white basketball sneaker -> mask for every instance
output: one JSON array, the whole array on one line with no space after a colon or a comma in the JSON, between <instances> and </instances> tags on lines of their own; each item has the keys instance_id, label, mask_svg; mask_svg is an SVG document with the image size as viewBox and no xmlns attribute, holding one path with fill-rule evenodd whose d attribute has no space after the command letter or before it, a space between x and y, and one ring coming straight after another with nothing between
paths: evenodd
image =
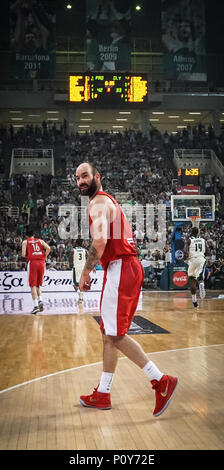
<instances>
[{"instance_id":1,"label":"white basketball sneaker","mask_svg":"<svg viewBox=\"0 0 224 470\"><path fill-rule=\"evenodd\" d=\"M206 294L204 283L203 281L199 283L199 288L200 298L203 299L205 298Z\"/></svg>"}]
</instances>

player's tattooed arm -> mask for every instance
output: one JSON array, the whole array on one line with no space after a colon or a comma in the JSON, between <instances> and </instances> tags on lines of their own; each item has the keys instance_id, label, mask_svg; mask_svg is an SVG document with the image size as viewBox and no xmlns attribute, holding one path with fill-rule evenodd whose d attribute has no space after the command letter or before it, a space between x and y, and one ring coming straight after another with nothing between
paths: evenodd
<instances>
[{"instance_id":1,"label":"player's tattooed arm","mask_svg":"<svg viewBox=\"0 0 224 470\"><path fill-rule=\"evenodd\" d=\"M94 268L95 264L98 264L99 262L99 256L96 249L92 244L89 250L87 258L84 269L88 270L90 272Z\"/></svg>"},{"instance_id":2,"label":"player's tattooed arm","mask_svg":"<svg viewBox=\"0 0 224 470\"><path fill-rule=\"evenodd\" d=\"M88 254L84 270L91 272L96 264L99 264L99 260L101 259L107 243L110 219L110 210L108 206L108 198L101 196L98 197L96 196L93 203L90 203L90 215L92 220L91 231L93 241L91 245Z\"/></svg>"},{"instance_id":3,"label":"player's tattooed arm","mask_svg":"<svg viewBox=\"0 0 224 470\"><path fill-rule=\"evenodd\" d=\"M98 252L94 244L92 244L89 250L88 256L83 270L81 276L79 283L80 290L83 291L88 291L91 287L91 282L90 273L94 268L95 264L98 264L99 262L100 257Z\"/></svg>"},{"instance_id":4,"label":"player's tattooed arm","mask_svg":"<svg viewBox=\"0 0 224 470\"><path fill-rule=\"evenodd\" d=\"M108 237L108 225L110 221L109 214L110 216L110 212L108 209L108 202L103 200L104 196L99 196L100 202L98 201L97 196L94 199L94 204L90 204L90 216L92 220L91 232L93 241L90 247L85 265L80 278L79 285L81 291L88 291L91 287L91 282L90 273L94 268L95 265L98 264L104 252L107 243Z\"/></svg>"}]
</instances>

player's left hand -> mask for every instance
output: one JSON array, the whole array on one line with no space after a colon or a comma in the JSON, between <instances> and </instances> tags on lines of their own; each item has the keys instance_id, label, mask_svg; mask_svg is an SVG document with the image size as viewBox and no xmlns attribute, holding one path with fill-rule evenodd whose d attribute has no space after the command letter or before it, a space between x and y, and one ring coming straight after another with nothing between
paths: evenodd
<instances>
[{"instance_id":1,"label":"player's left hand","mask_svg":"<svg viewBox=\"0 0 224 470\"><path fill-rule=\"evenodd\" d=\"M87 272L83 271L81 275L80 282L79 280L79 285L80 291L86 291L90 290L91 286L91 279L89 273L90 272Z\"/></svg>"}]
</instances>

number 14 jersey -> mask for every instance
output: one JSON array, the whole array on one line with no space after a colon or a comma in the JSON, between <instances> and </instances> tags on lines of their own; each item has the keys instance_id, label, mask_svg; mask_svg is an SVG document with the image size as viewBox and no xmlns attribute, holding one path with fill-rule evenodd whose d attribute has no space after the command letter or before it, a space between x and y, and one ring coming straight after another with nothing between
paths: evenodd
<instances>
[{"instance_id":1,"label":"number 14 jersey","mask_svg":"<svg viewBox=\"0 0 224 470\"><path fill-rule=\"evenodd\" d=\"M189 259L199 257L204 257L205 255L206 248L205 241L203 238L200 238L190 237L189 255Z\"/></svg>"}]
</instances>

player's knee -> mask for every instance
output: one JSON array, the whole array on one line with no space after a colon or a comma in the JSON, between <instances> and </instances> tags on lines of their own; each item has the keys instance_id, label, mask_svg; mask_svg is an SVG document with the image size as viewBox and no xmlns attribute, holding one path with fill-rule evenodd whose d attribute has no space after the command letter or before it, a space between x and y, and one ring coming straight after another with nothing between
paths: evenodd
<instances>
[{"instance_id":1,"label":"player's knee","mask_svg":"<svg viewBox=\"0 0 224 470\"><path fill-rule=\"evenodd\" d=\"M104 343L111 343L116 346L119 344L125 335L119 336L108 335L104 334L103 337Z\"/></svg>"}]
</instances>

